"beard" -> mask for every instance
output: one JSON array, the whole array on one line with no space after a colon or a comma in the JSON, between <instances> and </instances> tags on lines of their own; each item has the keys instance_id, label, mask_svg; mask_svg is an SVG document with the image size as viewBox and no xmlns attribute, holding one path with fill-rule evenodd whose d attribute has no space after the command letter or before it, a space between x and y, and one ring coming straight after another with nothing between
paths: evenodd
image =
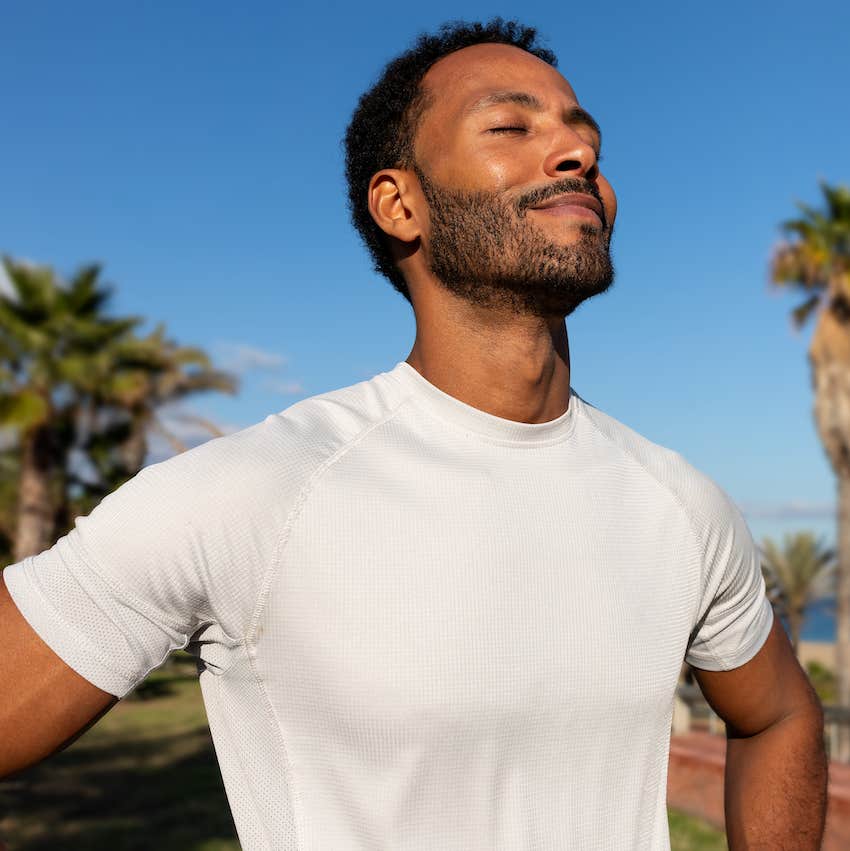
<instances>
[{"instance_id":1,"label":"beard","mask_svg":"<svg viewBox=\"0 0 850 851\"><path fill-rule=\"evenodd\" d=\"M589 194L601 201L595 185L585 179L569 178L531 191L515 201L509 201L497 192L452 190L435 185L419 169L414 168L429 206L430 220L429 264L431 271L447 290L475 306L518 314L529 314L541 317L568 316L585 300L608 289L613 282L614 272L609 250L612 231L603 217L601 229L587 223L578 225L578 239L571 244L560 244L526 217L526 209L557 195L570 192Z\"/></svg>"}]
</instances>

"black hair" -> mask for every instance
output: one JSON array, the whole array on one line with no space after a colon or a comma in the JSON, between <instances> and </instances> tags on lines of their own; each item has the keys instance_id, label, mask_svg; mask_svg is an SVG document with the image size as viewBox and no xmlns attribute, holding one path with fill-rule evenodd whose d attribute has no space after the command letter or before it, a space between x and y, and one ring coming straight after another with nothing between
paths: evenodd
<instances>
[{"instance_id":1,"label":"black hair","mask_svg":"<svg viewBox=\"0 0 850 851\"><path fill-rule=\"evenodd\" d=\"M345 169L348 186L348 202L353 224L372 255L375 270L388 278L396 290L410 302L410 295L404 279L394 262L386 235L373 220L368 209L367 190L372 176L383 168L414 168L414 142L417 126L429 102L420 84L428 69L441 58L463 48L484 43L498 43L517 47L556 67L557 59L553 52L536 44L536 29L497 17L486 23L455 21L441 25L437 34L421 34L411 48L388 63L377 82L361 96L345 134Z\"/></svg>"}]
</instances>

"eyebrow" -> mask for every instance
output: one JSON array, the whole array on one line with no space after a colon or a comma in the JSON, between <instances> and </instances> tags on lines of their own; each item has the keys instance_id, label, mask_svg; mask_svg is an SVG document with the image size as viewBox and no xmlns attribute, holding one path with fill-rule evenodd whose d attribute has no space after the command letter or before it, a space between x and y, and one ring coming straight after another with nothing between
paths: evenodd
<instances>
[{"instance_id":1,"label":"eyebrow","mask_svg":"<svg viewBox=\"0 0 850 851\"><path fill-rule=\"evenodd\" d=\"M529 93L518 91L497 91L484 96L471 104L464 112L473 114L493 106L508 103L515 104L534 111L542 111L544 107L541 101L535 96ZM575 106L566 110L565 119L569 124L584 124L594 131L599 137L601 145L602 134L600 126L590 113L581 107Z\"/></svg>"}]
</instances>

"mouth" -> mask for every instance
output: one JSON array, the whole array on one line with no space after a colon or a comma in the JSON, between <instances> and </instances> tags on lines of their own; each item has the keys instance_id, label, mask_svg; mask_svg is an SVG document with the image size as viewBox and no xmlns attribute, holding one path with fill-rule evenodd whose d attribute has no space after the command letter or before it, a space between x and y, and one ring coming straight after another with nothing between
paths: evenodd
<instances>
[{"instance_id":1,"label":"mouth","mask_svg":"<svg viewBox=\"0 0 850 851\"><path fill-rule=\"evenodd\" d=\"M549 199L539 204L529 208L549 215L578 218L596 222L600 227L604 226L604 212L601 203L591 195L580 193L566 193Z\"/></svg>"}]
</instances>

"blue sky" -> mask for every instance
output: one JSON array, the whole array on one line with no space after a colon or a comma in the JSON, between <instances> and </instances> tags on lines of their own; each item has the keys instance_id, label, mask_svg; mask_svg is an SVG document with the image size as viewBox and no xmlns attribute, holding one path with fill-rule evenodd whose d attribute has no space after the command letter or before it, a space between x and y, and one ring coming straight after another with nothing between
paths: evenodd
<instances>
[{"instance_id":1,"label":"blue sky","mask_svg":"<svg viewBox=\"0 0 850 851\"><path fill-rule=\"evenodd\" d=\"M850 183L850 111L847 104L846 34L850 28L850 4L817 2L559 4L529 0L523 3L437 2L410 8L393 3L324 4L191 2L4 4L0 80L3 109L0 251L70 272L84 262L99 260L116 288L115 310L164 321L175 339L207 348L221 366L240 370L243 389L236 398L200 398L190 407L232 429L248 425L307 396L365 379L407 357L415 330L409 306L372 268L346 217L340 139L359 94L418 33L450 19L485 19L498 14L534 25L559 57L559 68L604 129L604 170L618 193L620 208L613 248L618 277L610 291L583 304L568 320L573 386L584 398L658 443L676 449L725 488L743 510L756 538L809 527L833 540L835 482L814 429L807 349L812 329L793 333L788 316L800 297L768 288L767 264L781 221L795 214L794 200L818 202L818 179Z\"/></svg>"}]
</instances>

